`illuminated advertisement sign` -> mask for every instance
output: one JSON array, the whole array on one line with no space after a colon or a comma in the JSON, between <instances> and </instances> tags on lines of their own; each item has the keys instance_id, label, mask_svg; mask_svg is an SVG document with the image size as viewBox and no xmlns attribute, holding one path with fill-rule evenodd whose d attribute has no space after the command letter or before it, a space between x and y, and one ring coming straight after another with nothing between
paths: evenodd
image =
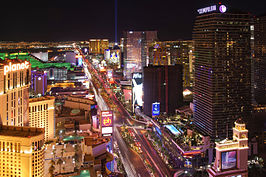
<instances>
[{"instance_id":1,"label":"illuminated advertisement sign","mask_svg":"<svg viewBox=\"0 0 266 177\"><path fill-rule=\"evenodd\" d=\"M218 10L216 5L212 5L214 6L211 6L203 8L197 10L199 14L203 14L216 11ZM227 7L225 5L221 5L219 6L219 10L221 13L225 13L227 11Z\"/></svg>"},{"instance_id":2,"label":"illuminated advertisement sign","mask_svg":"<svg viewBox=\"0 0 266 177\"><path fill-rule=\"evenodd\" d=\"M219 8L219 9L221 13L225 13L227 11L227 7L225 5L221 5Z\"/></svg>"},{"instance_id":3,"label":"illuminated advertisement sign","mask_svg":"<svg viewBox=\"0 0 266 177\"><path fill-rule=\"evenodd\" d=\"M109 79L113 78L113 70L111 69L107 69L107 76Z\"/></svg>"},{"instance_id":4,"label":"illuminated advertisement sign","mask_svg":"<svg viewBox=\"0 0 266 177\"><path fill-rule=\"evenodd\" d=\"M237 163L235 162L237 161L236 158L236 151L231 151L227 152L222 152L221 154L222 160L221 165L222 163L222 170L224 170L236 168Z\"/></svg>"},{"instance_id":5,"label":"illuminated advertisement sign","mask_svg":"<svg viewBox=\"0 0 266 177\"><path fill-rule=\"evenodd\" d=\"M98 127L98 120L97 115L93 115L92 118L93 126L96 130Z\"/></svg>"},{"instance_id":6,"label":"illuminated advertisement sign","mask_svg":"<svg viewBox=\"0 0 266 177\"><path fill-rule=\"evenodd\" d=\"M111 135L113 131L113 112L111 111L102 111L101 114L101 120L102 134L104 135L109 134Z\"/></svg>"},{"instance_id":7,"label":"illuminated advertisement sign","mask_svg":"<svg viewBox=\"0 0 266 177\"><path fill-rule=\"evenodd\" d=\"M143 106L143 86L142 77L142 73L136 72L138 73L133 73L132 82L132 94L133 108L135 108L137 106Z\"/></svg>"},{"instance_id":8,"label":"illuminated advertisement sign","mask_svg":"<svg viewBox=\"0 0 266 177\"><path fill-rule=\"evenodd\" d=\"M4 68L4 75L8 74L7 73L20 70L27 69L29 68L29 64L31 64L27 61L23 62L25 63L12 64L10 61L9 65L5 65Z\"/></svg>"},{"instance_id":9,"label":"illuminated advertisement sign","mask_svg":"<svg viewBox=\"0 0 266 177\"><path fill-rule=\"evenodd\" d=\"M127 89L123 89L123 90L125 101L127 101L131 100L132 96L132 90Z\"/></svg>"},{"instance_id":10,"label":"illuminated advertisement sign","mask_svg":"<svg viewBox=\"0 0 266 177\"><path fill-rule=\"evenodd\" d=\"M112 51L112 53L110 55L110 59L112 63L118 63L120 60L120 55L119 51Z\"/></svg>"},{"instance_id":11,"label":"illuminated advertisement sign","mask_svg":"<svg viewBox=\"0 0 266 177\"><path fill-rule=\"evenodd\" d=\"M156 116L160 115L160 103L158 102L156 102L152 104L152 116Z\"/></svg>"}]
</instances>

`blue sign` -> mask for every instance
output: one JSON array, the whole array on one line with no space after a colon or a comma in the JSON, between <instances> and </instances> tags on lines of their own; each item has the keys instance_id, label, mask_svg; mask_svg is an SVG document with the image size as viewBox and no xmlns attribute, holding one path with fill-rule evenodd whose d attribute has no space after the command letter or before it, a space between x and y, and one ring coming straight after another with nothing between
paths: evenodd
<instances>
[{"instance_id":1,"label":"blue sign","mask_svg":"<svg viewBox=\"0 0 266 177\"><path fill-rule=\"evenodd\" d=\"M158 102L156 102L152 104L152 116L156 116L160 115L160 103Z\"/></svg>"}]
</instances>

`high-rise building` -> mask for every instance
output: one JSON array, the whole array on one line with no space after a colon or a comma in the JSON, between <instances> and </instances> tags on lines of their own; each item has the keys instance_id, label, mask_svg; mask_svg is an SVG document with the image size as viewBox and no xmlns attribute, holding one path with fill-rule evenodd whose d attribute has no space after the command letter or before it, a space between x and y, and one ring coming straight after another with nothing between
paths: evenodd
<instances>
[{"instance_id":1,"label":"high-rise building","mask_svg":"<svg viewBox=\"0 0 266 177\"><path fill-rule=\"evenodd\" d=\"M12 177L10 176L17 177L44 177L44 152L45 148L44 143L44 130L39 128L23 127L12 126L0 125L0 176L2 177L6 176Z\"/></svg>"},{"instance_id":2,"label":"high-rise building","mask_svg":"<svg viewBox=\"0 0 266 177\"><path fill-rule=\"evenodd\" d=\"M250 24L251 18L249 14L239 11L234 11L229 9L224 5L219 4L197 10L199 14L196 18L193 31L193 39L195 42L195 75L194 98L194 122L198 130L202 133L211 136L212 139L230 137L232 133L233 122L240 116L245 120L251 116L251 57L250 40L251 36L250 29Z\"/></svg>"},{"instance_id":3,"label":"high-rise building","mask_svg":"<svg viewBox=\"0 0 266 177\"><path fill-rule=\"evenodd\" d=\"M266 16L261 16L254 19L254 55L253 59L254 81L254 93L255 101L259 104L266 104Z\"/></svg>"},{"instance_id":4,"label":"high-rise building","mask_svg":"<svg viewBox=\"0 0 266 177\"><path fill-rule=\"evenodd\" d=\"M55 110L54 108L55 98L51 96L46 96L42 97L29 99L29 126L31 127L44 128L45 132L45 141L51 140L54 139L55 133Z\"/></svg>"},{"instance_id":5,"label":"high-rise building","mask_svg":"<svg viewBox=\"0 0 266 177\"><path fill-rule=\"evenodd\" d=\"M162 41L154 42L153 44L149 49L149 60L150 58L149 64L158 65L172 65L179 64L183 65L183 86L184 88L193 86L193 73L194 69L193 66L194 59L193 55L194 49L194 42L191 40L179 40L177 41Z\"/></svg>"},{"instance_id":6,"label":"high-rise building","mask_svg":"<svg viewBox=\"0 0 266 177\"><path fill-rule=\"evenodd\" d=\"M46 93L47 87L47 73L43 71L39 71L36 70L32 71L31 72L31 94L36 95L41 94L39 95L44 95Z\"/></svg>"},{"instance_id":7,"label":"high-rise building","mask_svg":"<svg viewBox=\"0 0 266 177\"><path fill-rule=\"evenodd\" d=\"M157 31L125 31L123 35L124 35L124 41L123 45L124 55L124 63L123 61L124 67L124 75L127 79L131 79L132 77L132 73L137 72L143 72L143 67L148 65L149 61L149 54L148 56L149 47L156 39L157 41Z\"/></svg>"},{"instance_id":8,"label":"high-rise building","mask_svg":"<svg viewBox=\"0 0 266 177\"><path fill-rule=\"evenodd\" d=\"M89 53L94 54L104 54L104 50L109 48L109 40L107 39L90 39L89 42Z\"/></svg>"},{"instance_id":9,"label":"high-rise building","mask_svg":"<svg viewBox=\"0 0 266 177\"><path fill-rule=\"evenodd\" d=\"M152 66L144 67L144 109L143 109L145 114L151 116L152 114L152 103L160 103L160 112L165 112L168 114L174 114L176 108L183 105L183 98L182 69L182 65L177 65L169 66L165 65L166 66Z\"/></svg>"},{"instance_id":10,"label":"high-rise building","mask_svg":"<svg viewBox=\"0 0 266 177\"><path fill-rule=\"evenodd\" d=\"M0 124L5 125L23 126L28 124L28 115L29 93L29 89L31 82L31 66L28 61L24 61L17 59L10 60L9 58L4 60L0 60L0 118Z\"/></svg>"}]
</instances>

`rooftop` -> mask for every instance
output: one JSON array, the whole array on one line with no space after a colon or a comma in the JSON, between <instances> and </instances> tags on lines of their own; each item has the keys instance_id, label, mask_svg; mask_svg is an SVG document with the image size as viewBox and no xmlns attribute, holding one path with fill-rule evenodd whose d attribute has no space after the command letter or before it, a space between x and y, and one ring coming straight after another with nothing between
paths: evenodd
<instances>
[{"instance_id":1,"label":"rooftop","mask_svg":"<svg viewBox=\"0 0 266 177\"><path fill-rule=\"evenodd\" d=\"M81 136L74 136L70 135L72 136L68 136L63 139L63 141L66 141L64 142L69 141L76 141L74 140L79 141L85 138Z\"/></svg>"},{"instance_id":2,"label":"rooftop","mask_svg":"<svg viewBox=\"0 0 266 177\"><path fill-rule=\"evenodd\" d=\"M23 61L25 61L25 60L30 62L32 68L37 68L37 67L41 69L44 68L57 67L59 68L64 67L70 70L71 66L71 64L69 63L55 62L57 63L51 62L45 62L39 59L28 53L0 53L0 62L1 62L7 59L5 58L11 59L11 61L15 59L19 59Z\"/></svg>"},{"instance_id":3,"label":"rooftop","mask_svg":"<svg viewBox=\"0 0 266 177\"><path fill-rule=\"evenodd\" d=\"M8 58L6 58L2 60L0 59L0 67L2 65L6 65L10 63L8 62L17 63L22 63L25 61L18 59L12 59L12 60ZM1 58L1 55L0 57Z\"/></svg>"},{"instance_id":4,"label":"rooftop","mask_svg":"<svg viewBox=\"0 0 266 177\"><path fill-rule=\"evenodd\" d=\"M30 98L29 100L30 104L32 102L37 102L42 101L55 99L55 97L51 96L41 96L43 97L34 98Z\"/></svg>"},{"instance_id":5,"label":"rooftop","mask_svg":"<svg viewBox=\"0 0 266 177\"><path fill-rule=\"evenodd\" d=\"M40 128L28 127L9 126L4 125L0 125L0 136L7 136L20 137L29 138L33 136L37 136L43 134L44 134L44 129Z\"/></svg>"},{"instance_id":6,"label":"rooftop","mask_svg":"<svg viewBox=\"0 0 266 177\"><path fill-rule=\"evenodd\" d=\"M80 175L76 176L71 176L74 177L90 177L90 172L88 170L84 170L82 171L81 171Z\"/></svg>"}]
</instances>

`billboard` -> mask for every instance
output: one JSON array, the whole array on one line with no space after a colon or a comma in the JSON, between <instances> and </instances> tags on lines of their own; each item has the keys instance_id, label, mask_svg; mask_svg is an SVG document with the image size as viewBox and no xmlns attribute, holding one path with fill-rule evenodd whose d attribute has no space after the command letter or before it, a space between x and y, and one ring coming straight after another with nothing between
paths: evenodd
<instances>
[{"instance_id":1,"label":"billboard","mask_svg":"<svg viewBox=\"0 0 266 177\"><path fill-rule=\"evenodd\" d=\"M236 151L229 151L225 152L221 152L222 162L221 161L222 170L224 170L236 168L237 163L235 162L237 161L236 156Z\"/></svg>"},{"instance_id":2,"label":"billboard","mask_svg":"<svg viewBox=\"0 0 266 177\"><path fill-rule=\"evenodd\" d=\"M113 132L113 112L108 110L106 111L102 111L101 114L101 131L103 136L111 136Z\"/></svg>"},{"instance_id":3,"label":"billboard","mask_svg":"<svg viewBox=\"0 0 266 177\"><path fill-rule=\"evenodd\" d=\"M156 116L160 115L160 103L158 102L156 102L152 104L152 116Z\"/></svg>"},{"instance_id":4,"label":"billboard","mask_svg":"<svg viewBox=\"0 0 266 177\"><path fill-rule=\"evenodd\" d=\"M98 129L98 124L99 126L97 115L93 115L92 118L92 122L93 128Z\"/></svg>"},{"instance_id":5,"label":"billboard","mask_svg":"<svg viewBox=\"0 0 266 177\"><path fill-rule=\"evenodd\" d=\"M134 73L133 72L132 81L132 94L133 110L138 106L141 107L143 106L143 88L142 73L138 72Z\"/></svg>"},{"instance_id":6,"label":"billboard","mask_svg":"<svg viewBox=\"0 0 266 177\"><path fill-rule=\"evenodd\" d=\"M107 78L109 79L113 78L113 69L107 69Z\"/></svg>"},{"instance_id":7,"label":"billboard","mask_svg":"<svg viewBox=\"0 0 266 177\"><path fill-rule=\"evenodd\" d=\"M125 101L130 101L132 97L132 90L128 89L123 89L123 90Z\"/></svg>"}]
</instances>

